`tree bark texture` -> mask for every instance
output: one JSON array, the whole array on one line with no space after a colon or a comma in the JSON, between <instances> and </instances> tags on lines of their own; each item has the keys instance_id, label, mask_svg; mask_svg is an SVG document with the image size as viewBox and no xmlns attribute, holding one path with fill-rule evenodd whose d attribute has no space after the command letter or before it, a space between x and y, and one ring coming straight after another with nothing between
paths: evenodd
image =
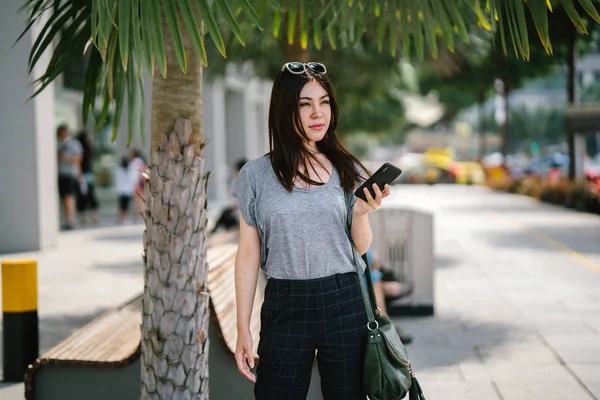
<instances>
[{"instance_id":1,"label":"tree bark texture","mask_svg":"<svg viewBox=\"0 0 600 400\"><path fill-rule=\"evenodd\" d=\"M188 69L187 73L181 72L166 26L163 27L167 60L167 78L162 78L156 66L153 83L151 122L151 139L153 143L160 141L164 133L171 132L176 119L180 117L189 118L192 124L192 134L189 142L195 145L195 154L200 156L202 147L202 66L201 59L196 55L192 42L186 29L182 29L183 41L185 46Z\"/></svg>"},{"instance_id":2,"label":"tree bark texture","mask_svg":"<svg viewBox=\"0 0 600 400\"><path fill-rule=\"evenodd\" d=\"M142 346L142 399L208 399L208 323L209 313L206 280L207 275L205 226L207 218L206 201L206 191L207 175L203 173L203 159L194 155L194 145L187 144L192 132L191 121L179 118L172 132L163 136L163 141L154 147L150 177L145 194L147 203L145 239L146 266L144 271L145 283L143 301Z\"/></svg>"},{"instance_id":3,"label":"tree bark texture","mask_svg":"<svg viewBox=\"0 0 600 400\"><path fill-rule=\"evenodd\" d=\"M144 284L141 359L141 399L209 399L208 372L208 337L209 299L207 293L206 236L206 189L208 174L204 174L204 161L201 157L202 119L202 69L200 59L196 56L186 31L184 35L188 64L187 75L180 70L167 30L164 26L166 42L168 77L164 79L157 73L153 82L150 177L145 188L146 211L144 217L146 224L144 235Z\"/></svg>"}]
</instances>

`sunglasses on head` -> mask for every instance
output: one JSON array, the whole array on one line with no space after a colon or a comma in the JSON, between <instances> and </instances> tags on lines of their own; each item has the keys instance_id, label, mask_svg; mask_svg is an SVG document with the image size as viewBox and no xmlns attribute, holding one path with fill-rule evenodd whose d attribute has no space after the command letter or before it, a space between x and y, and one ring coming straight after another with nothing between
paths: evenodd
<instances>
[{"instance_id":1,"label":"sunglasses on head","mask_svg":"<svg viewBox=\"0 0 600 400\"><path fill-rule=\"evenodd\" d=\"M301 63L303 62L288 62L283 65L282 70L286 70L291 73L297 75L305 73L307 67L313 74L326 74L327 71L325 65L321 63L315 62Z\"/></svg>"}]
</instances>

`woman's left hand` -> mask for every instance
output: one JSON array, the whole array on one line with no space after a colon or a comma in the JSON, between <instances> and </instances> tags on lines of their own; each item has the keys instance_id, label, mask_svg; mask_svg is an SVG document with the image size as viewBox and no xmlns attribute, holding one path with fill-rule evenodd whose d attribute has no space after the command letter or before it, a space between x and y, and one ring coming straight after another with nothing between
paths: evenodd
<instances>
[{"instance_id":1,"label":"woman's left hand","mask_svg":"<svg viewBox=\"0 0 600 400\"><path fill-rule=\"evenodd\" d=\"M373 190L375 193L375 198L372 197L370 191L366 188L363 189L367 201L362 200L361 198L357 198L355 206L353 211L354 215L365 215L370 212L375 210L381 205L383 198L389 196L391 192L390 185L386 184L383 191L380 190L377 184L373 184Z\"/></svg>"}]
</instances>

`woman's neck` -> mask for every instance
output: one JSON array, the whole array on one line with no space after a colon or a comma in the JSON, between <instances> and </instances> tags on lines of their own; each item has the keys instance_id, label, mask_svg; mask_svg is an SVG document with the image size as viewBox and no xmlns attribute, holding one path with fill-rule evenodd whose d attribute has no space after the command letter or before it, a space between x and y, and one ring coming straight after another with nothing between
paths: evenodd
<instances>
[{"instance_id":1,"label":"woman's neck","mask_svg":"<svg viewBox=\"0 0 600 400\"><path fill-rule=\"evenodd\" d=\"M308 151L316 156L320 155L322 154L317 147L316 142L314 142L308 141L310 142L306 142L305 147Z\"/></svg>"},{"instance_id":2,"label":"woman's neck","mask_svg":"<svg viewBox=\"0 0 600 400\"><path fill-rule=\"evenodd\" d=\"M310 156L306 156L306 161L310 164L315 164L323 163L327 164L329 161L326 155L320 151L318 150L314 150L316 151L310 151Z\"/></svg>"}]
</instances>

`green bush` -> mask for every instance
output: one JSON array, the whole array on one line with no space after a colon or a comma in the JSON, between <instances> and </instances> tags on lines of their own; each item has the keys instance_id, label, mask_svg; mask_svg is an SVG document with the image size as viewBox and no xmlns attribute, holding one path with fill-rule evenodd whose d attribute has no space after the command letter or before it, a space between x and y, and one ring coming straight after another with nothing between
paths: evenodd
<instances>
[{"instance_id":1,"label":"green bush","mask_svg":"<svg viewBox=\"0 0 600 400\"><path fill-rule=\"evenodd\" d=\"M569 208L575 209L581 211L587 211L587 204L591 195L591 194L586 185L581 183L573 183L568 194L567 200L564 205Z\"/></svg>"},{"instance_id":2,"label":"green bush","mask_svg":"<svg viewBox=\"0 0 600 400\"><path fill-rule=\"evenodd\" d=\"M567 179L563 179L557 182L551 182L535 177L525 177L520 179L511 179L509 178L502 182L488 182L487 186L493 189L530 196L544 202L564 206L579 211L600 214L600 184L596 183L582 182L571 182Z\"/></svg>"}]
</instances>

